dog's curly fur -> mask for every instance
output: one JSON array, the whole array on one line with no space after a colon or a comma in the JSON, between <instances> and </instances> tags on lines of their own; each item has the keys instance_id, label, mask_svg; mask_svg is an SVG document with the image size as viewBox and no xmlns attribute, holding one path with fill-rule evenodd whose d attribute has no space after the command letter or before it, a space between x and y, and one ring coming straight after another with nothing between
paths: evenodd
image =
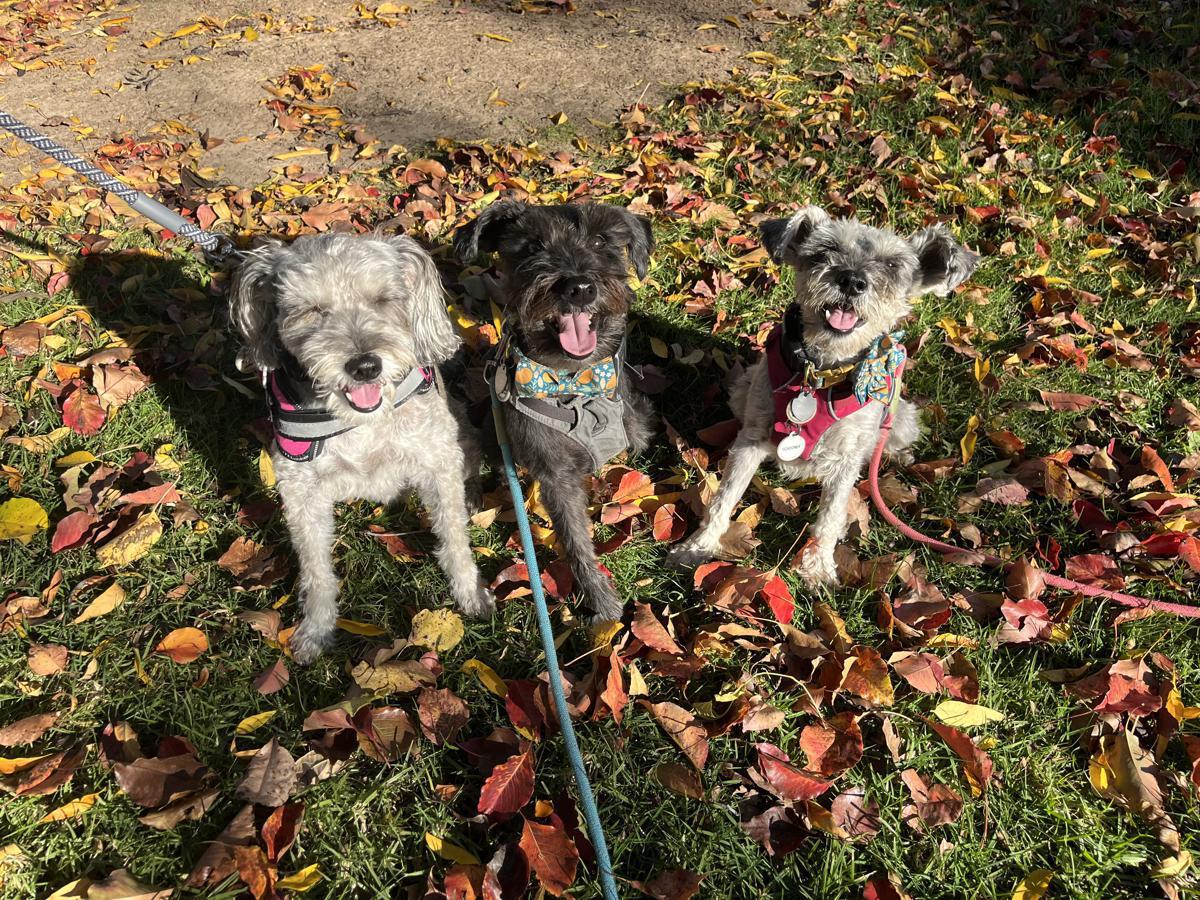
<instances>
[{"instance_id":1,"label":"dog's curly fur","mask_svg":"<svg viewBox=\"0 0 1200 900\"><path fill-rule=\"evenodd\" d=\"M534 207L519 201L495 202L456 234L455 251L465 265L482 253L498 252L500 277L518 349L531 359L554 369L577 371L616 353L624 338L627 312L634 294L628 285L629 266L641 277L646 273L653 243L649 222L620 209L594 204ZM574 440L525 416L518 414L505 416L514 457L541 486L541 496L575 580L598 619L620 619L624 607L608 577L600 570L590 532L584 479L593 469L591 458ZM637 452L645 447L651 434L649 401L622 377L619 390L624 404L623 423L631 450ZM566 352L560 340L559 316L579 311L589 313L597 341L591 353L582 359ZM595 286L590 299L570 296L569 285L582 282Z\"/></svg>"},{"instance_id":2,"label":"dog's curly fur","mask_svg":"<svg viewBox=\"0 0 1200 900\"><path fill-rule=\"evenodd\" d=\"M832 368L858 359L876 338L891 331L911 309L911 299L930 292L943 296L971 275L980 257L960 246L942 226L929 227L909 238L850 219L836 220L817 207L805 207L787 220L769 220L761 226L764 244L774 260L795 269L795 297L789 314L799 317L808 354L817 368ZM743 425L731 449L720 488L710 504L700 529L672 552L670 560L680 567L691 567L720 553L721 539L733 511L760 465L772 457L786 478L815 478L822 486L821 505L800 572L812 588L837 582L834 548L846 531L849 497L879 437L883 408L876 403L830 426L808 460L781 461L770 438L775 412L765 356L747 372L731 392L731 407ZM908 449L920 434L917 408L907 401L900 401L886 449L891 455L911 460ZM849 331L836 329L828 320L831 310L853 311L858 324Z\"/></svg>"},{"instance_id":3,"label":"dog's curly fur","mask_svg":"<svg viewBox=\"0 0 1200 900\"><path fill-rule=\"evenodd\" d=\"M245 345L238 364L262 370L298 365L312 382L317 398L352 430L327 439L323 452L312 461L292 461L273 448L272 457L289 532L300 561L300 593L305 617L290 641L294 656L301 664L311 663L333 639L339 587L333 561L335 503L359 498L386 503L413 489L427 507L439 544L437 556L460 610L475 617L492 614L495 600L480 578L468 543L464 446L468 438L441 390L428 390L393 408L394 385L415 366L435 366L450 358L460 343L447 314L439 276L429 255L410 237L328 235L302 237L289 245L274 241L249 252L237 271L231 294L231 318ZM377 356L382 401L373 412L362 412L351 403L347 391L364 379L350 375L347 363L366 354Z\"/></svg>"}]
</instances>

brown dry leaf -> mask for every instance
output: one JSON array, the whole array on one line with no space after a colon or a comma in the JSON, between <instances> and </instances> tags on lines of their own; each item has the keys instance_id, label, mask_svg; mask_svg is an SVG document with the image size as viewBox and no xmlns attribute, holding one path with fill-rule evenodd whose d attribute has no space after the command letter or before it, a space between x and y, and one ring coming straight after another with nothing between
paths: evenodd
<instances>
[{"instance_id":1,"label":"brown dry leaf","mask_svg":"<svg viewBox=\"0 0 1200 900\"><path fill-rule=\"evenodd\" d=\"M68 652L66 646L55 644L31 644L28 650L28 666L34 674L45 677L61 673L67 668Z\"/></svg>"},{"instance_id":2,"label":"brown dry leaf","mask_svg":"<svg viewBox=\"0 0 1200 900\"><path fill-rule=\"evenodd\" d=\"M284 805L295 786L297 775L295 762L290 753L273 738L253 756L245 775L236 790L237 796L249 802L275 807Z\"/></svg>"},{"instance_id":3,"label":"brown dry leaf","mask_svg":"<svg viewBox=\"0 0 1200 900\"><path fill-rule=\"evenodd\" d=\"M656 766L651 773L651 777L669 790L686 797L703 801L705 794L703 784L695 771L679 763L673 762L664 762Z\"/></svg>"},{"instance_id":4,"label":"brown dry leaf","mask_svg":"<svg viewBox=\"0 0 1200 900\"><path fill-rule=\"evenodd\" d=\"M178 664L185 664L193 662L209 649L207 637L201 630L193 627L185 627L174 630L166 635L154 648L154 652L166 655Z\"/></svg>"},{"instance_id":5,"label":"brown dry leaf","mask_svg":"<svg viewBox=\"0 0 1200 900\"><path fill-rule=\"evenodd\" d=\"M227 571L237 580L239 589L250 590L268 587L288 574L290 566L287 556L276 552L275 548L259 544L252 540L240 535L217 561L218 565Z\"/></svg>"},{"instance_id":6,"label":"brown dry leaf","mask_svg":"<svg viewBox=\"0 0 1200 900\"><path fill-rule=\"evenodd\" d=\"M287 685L290 679L290 673L284 660L280 658L255 678L253 684L256 690L265 695L272 694Z\"/></svg>"},{"instance_id":7,"label":"brown dry leaf","mask_svg":"<svg viewBox=\"0 0 1200 900\"><path fill-rule=\"evenodd\" d=\"M681 749L697 770L702 770L707 760L709 749L707 731L692 714L671 702L653 703L647 700L640 700L639 705L651 712L660 725L668 735Z\"/></svg>"},{"instance_id":8,"label":"brown dry leaf","mask_svg":"<svg viewBox=\"0 0 1200 900\"><path fill-rule=\"evenodd\" d=\"M115 581L92 601L87 606L76 618L72 620L71 624L78 624L108 614L122 604L126 598L126 591Z\"/></svg>"},{"instance_id":9,"label":"brown dry leaf","mask_svg":"<svg viewBox=\"0 0 1200 900\"><path fill-rule=\"evenodd\" d=\"M875 706L890 706L894 698L893 688L888 675L886 663L874 648L859 646L852 651L851 657L853 661L846 672L842 682L842 688L862 698L867 704Z\"/></svg>"},{"instance_id":10,"label":"brown dry leaf","mask_svg":"<svg viewBox=\"0 0 1200 900\"><path fill-rule=\"evenodd\" d=\"M351 672L351 676L357 685L365 691L369 691L381 696L394 693L410 693L425 687L432 687L436 681L432 672L418 661L410 660L388 660L375 667L365 661L356 665Z\"/></svg>"},{"instance_id":11,"label":"brown dry leaf","mask_svg":"<svg viewBox=\"0 0 1200 900\"><path fill-rule=\"evenodd\" d=\"M31 744L39 740L49 728L55 724L59 714L55 712L30 715L0 728L0 747L11 747Z\"/></svg>"}]
</instances>

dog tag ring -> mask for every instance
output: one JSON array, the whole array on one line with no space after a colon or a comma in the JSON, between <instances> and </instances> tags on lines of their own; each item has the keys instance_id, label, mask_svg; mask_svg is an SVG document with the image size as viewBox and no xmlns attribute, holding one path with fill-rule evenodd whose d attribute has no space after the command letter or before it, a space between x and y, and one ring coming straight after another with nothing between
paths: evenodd
<instances>
[{"instance_id":1,"label":"dog tag ring","mask_svg":"<svg viewBox=\"0 0 1200 900\"><path fill-rule=\"evenodd\" d=\"M796 395L789 403L786 410L787 418L792 422L799 425L807 424L816 415L818 403L815 396L811 393L805 392Z\"/></svg>"},{"instance_id":2,"label":"dog tag ring","mask_svg":"<svg viewBox=\"0 0 1200 900\"><path fill-rule=\"evenodd\" d=\"M786 462L790 462L800 458L806 449L806 442L803 436L799 434L789 434L780 441L777 447L777 455L780 460Z\"/></svg>"}]
</instances>

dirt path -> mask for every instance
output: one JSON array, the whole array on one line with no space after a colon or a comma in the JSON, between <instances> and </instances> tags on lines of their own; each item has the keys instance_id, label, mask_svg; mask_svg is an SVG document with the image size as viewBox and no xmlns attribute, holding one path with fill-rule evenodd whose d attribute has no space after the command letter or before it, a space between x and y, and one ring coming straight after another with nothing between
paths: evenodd
<instances>
[{"instance_id":1,"label":"dirt path","mask_svg":"<svg viewBox=\"0 0 1200 900\"><path fill-rule=\"evenodd\" d=\"M35 0L50 21L35 33L51 37L51 46L10 55L26 72L0 62L0 106L64 141L90 150L116 133L141 134L174 120L225 141L204 154L200 165L220 168L223 181L241 185L258 184L279 163L269 158L304 142L273 129L263 82L283 75L290 66L323 65L338 81L333 100L349 122L360 123L386 145L416 146L444 136L465 140L522 139L561 112L568 118L559 135L587 134L630 102L661 100L675 84L722 75L763 44L787 17L803 14L802 1L652 0L637 6L615 0L574 0L575 12L518 12L514 8L558 8L562 0L484 0L480 2L351 0L276 3L258 8L230 0L153 0L140 5L120 0ZM31 154L0 156L0 180L33 163ZM0 12L0 37L22 26L7 8Z\"/></svg>"}]
</instances>

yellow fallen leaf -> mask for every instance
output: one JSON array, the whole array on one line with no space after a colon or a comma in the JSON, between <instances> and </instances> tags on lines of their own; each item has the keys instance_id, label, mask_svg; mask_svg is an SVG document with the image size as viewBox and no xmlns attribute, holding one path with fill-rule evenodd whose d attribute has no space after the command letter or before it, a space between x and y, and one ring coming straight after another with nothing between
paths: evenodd
<instances>
[{"instance_id":1,"label":"yellow fallen leaf","mask_svg":"<svg viewBox=\"0 0 1200 900\"><path fill-rule=\"evenodd\" d=\"M552 124L558 126L564 125L568 122L568 118L566 114L562 112L557 112L548 117Z\"/></svg>"},{"instance_id":2,"label":"yellow fallen leaf","mask_svg":"<svg viewBox=\"0 0 1200 900\"><path fill-rule=\"evenodd\" d=\"M265 448L260 451L258 463L258 468L261 482L265 487L270 488L274 487L276 483L276 478L271 457Z\"/></svg>"},{"instance_id":3,"label":"yellow fallen leaf","mask_svg":"<svg viewBox=\"0 0 1200 900\"><path fill-rule=\"evenodd\" d=\"M461 671L474 673L484 687L498 697L503 698L507 695L507 684L491 667L477 659L469 659L461 666Z\"/></svg>"},{"instance_id":4,"label":"yellow fallen leaf","mask_svg":"<svg viewBox=\"0 0 1200 900\"><path fill-rule=\"evenodd\" d=\"M309 890L321 881L323 877L318 864L312 864L290 875L280 879L276 884L277 888L298 893L302 893Z\"/></svg>"},{"instance_id":5,"label":"yellow fallen leaf","mask_svg":"<svg viewBox=\"0 0 1200 900\"><path fill-rule=\"evenodd\" d=\"M78 451L65 455L54 462L54 468L69 468L73 466L80 465L96 461L99 459L88 451Z\"/></svg>"},{"instance_id":6,"label":"yellow fallen leaf","mask_svg":"<svg viewBox=\"0 0 1200 900\"><path fill-rule=\"evenodd\" d=\"M46 814L37 824L42 824L56 822L78 817L84 814L92 808L99 797L99 793L93 793L74 800Z\"/></svg>"},{"instance_id":7,"label":"yellow fallen leaf","mask_svg":"<svg viewBox=\"0 0 1200 900\"><path fill-rule=\"evenodd\" d=\"M145 556L162 535L162 524L157 512L152 509L141 515L128 529L96 550L96 558L102 566L127 566Z\"/></svg>"},{"instance_id":8,"label":"yellow fallen leaf","mask_svg":"<svg viewBox=\"0 0 1200 900\"><path fill-rule=\"evenodd\" d=\"M478 865L481 861L469 851L438 836L427 832L425 836L426 845L434 854L446 860L466 865Z\"/></svg>"},{"instance_id":9,"label":"yellow fallen leaf","mask_svg":"<svg viewBox=\"0 0 1200 900\"><path fill-rule=\"evenodd\" d=\"M78 624L105 615L120 606L126 600L126 593L119 583L114 582L94 599L76 618L72 620L71 624Z\"/></svg>"},{"instance_id":10,"label":"yellow fallen leaf","mask_svg":"<svg viewBox=\"0 0 1200 900\"><path fill-rule=\"evenodd\" d=\"M343 618L337 618L336 623L337 627L345 631L356 635L373 637L376 636L381 636L387 633L385 629L377 625Z\"/></svg>"},{"instance_id":11,"label":"yellow fallen leaf","mask_svg":"<svg viewBox=\"0 0 1200 900\"><path fill-rule=\"evenodd\" d=\"M1167 712L1180 723L1200 716L1200 707L1186 707L1178 690L1173 685L1169 690L1164 705Z\"/></svg>"},{"instance_id":12,"label":"yellow fallen leaf","mask_svg":"<svg viewBox=\"0 0 1200 900\"><path fill-rule=\"evenodd\" d=\"M172 457L172 452L175 448L175 444L165 443L155 451L155 465L158 470L175 472L181 469L179 462Z\"/></svg>"},{"instance_id":13,"label":"yellow fallen leaf","mask_svg":"<svg viewBox=\"0 0 1200 900\"><path fill-rule=\"evenodd\" d=\"M240 735L249 735L258 729L276 715L277 710L269 710L264 712L244 718L236 727L236 733Z\"/></svg>"},{"instance_id":14,"label":"yellow fallen leaf","mask_svg":"<svg viewBox=\"0 0 1200 900\"><path fill-rule=\"evenodd\" d=\"M1017 885L1012 895L1012 900L1041 900L1048 890L1050 883L1055 873L1047 869L1037 869L1025 876Z\"/></svg>"},{"instance_id":15,"label":"yellow fallen leaf","mask_svg":"<svg viewBox=\"0 0 1200 900\"><path fill-rule=\"evenodd\" d=\"M1149 873L1151 878L1158 879L1175 879L1187 872L1192 867L1193 858L1190 852L1182 849L1177 856L1165 857L1159 861L1157 866Z\"/></svg>"},{"instance_id":16,"label":"yellow fallen leaf","mask_svg":"<svg viewBox=\"0 0 1200 900\"><path fill-rule=\"evenodd\" d=\"M978 415L973 415L969 418L966 431L960 441L960 447L962 460L964 464L969 463L975 452L977 442L979 419Z\"/></svg>"},{"instance_id":17,"label":"yellow fallen leaf","mask_svg":"<svg viewBox=\"0 0 1200 900\"><path fill-rule=\"evenodd\" d=\"M48 528L49 520L46 511L35 501L29 498L14 498L0 504L0 540L17 540L27 545L37 533Z\"/></svg>"},{"instance_id":18,"label":"yellow fallen leaf","mask_svg":"<svg viewBox=\"0 0 1200 900\"><path fill-rule=\"evenodd\" d=\"M650 343L652 351L657 357L668 360L670 353L668 346L664 341L656 337L650 337Z\"/></svg>"},{"instance_id":19,"label":"yellow fallen leaf","mask_svg":"<svg viewBox=\"0 0 1200 900\"><path fill-rule=\"evenodd\" d=\"M505 36L493 33L481 33L476 35L477 37L481 37L505 43L513 43L512 39Z\"/></svg>"},{"instance_id":20,"label":"yellow fallen leaf","mask_svg":"<svg viewBox=\"0 0 1200 900\"><path fill-rule=\"evenodd\" d=\"M603 650L611 650L614 640L623 628L622 624L617 621L599 622L589 628L592 648Z\"/></svg>"},{"instance_id":21,"label":"yellow fallen leaf","mask_svg":"<svg viewBox=\"0 0 1200 900\"><path fill-rule=\"evenodd\" d=\"M926 643L926 647L960 647L968 649L974 649L980 645L976 639L961 635L950 633L942 633L933 635Z\"/></svg>"},{"instance_id":22,"label":"yellow fallen leaf","mask_svg":"<svg viewBox=\"0 0 1200 900\"><path fill-rule=\"evenodd\" d=\"M172 38L180 38L200 31L203 27L202 23L197 22L179 28L172 36Z\"/></svg>"},{"instance_id":23,"label":"yellow fallen leaf","mask_svg":"<svg viewBox=\"0 0 1200 900\"><path fill-rule=\"evenodd\" d=\"M413 643L439 652L451 650L461 641L465 633L465 629L462 618L451 609L444 608L432 610L421 610L414 616L409 640Z\"/></svg>"},{"instance_id":24,"label":"yellow fallen leaf","mask_svg":"<svg viewBox=\"0 0 1200 900\"><path fill-rule=\"evenodd\" d=\"M285 152L271 157L271 159L282 161L289 161L305 157L319 155L324 156L326 152L324 148L312 147Z\"/></svg>"},{"instance_id":25,"label":"yellow fallen leaf","mask_svg":"<svg viewBox=\"0 0 1200 900\"><path fill-rule=\"evenodd\" d=\"M649 696L648 686L639 670L635 661L630 663L628 668L629 676L629 682L628 693L630 697L645 696Z\"/></svg>"},{"instance_id":26,"label":"yellow fallen leaf","mask_svg":"<svg viewBox=\"0 0 1200 900\"><path fill-rule=\"evenodd\" d=\"M38 756L25 758L6 758L0 757L0 776L8 776L25 770L31 767L49 755Z\"/></svg>"},{"instance_id":27,"label":"yellow fallen leaf","mask_svg":"<svg viewBox=\"0 0 1200 900\"><path fill-rule=\"evenodd\" d=\"M966 728L978 726L993 722L1002 721L1005 717L1003 713L984 706L964 702L956 700L946 700L936 706L933 710L933 714L945 724L958 728Z\"/></svg>"}]
</instances>

